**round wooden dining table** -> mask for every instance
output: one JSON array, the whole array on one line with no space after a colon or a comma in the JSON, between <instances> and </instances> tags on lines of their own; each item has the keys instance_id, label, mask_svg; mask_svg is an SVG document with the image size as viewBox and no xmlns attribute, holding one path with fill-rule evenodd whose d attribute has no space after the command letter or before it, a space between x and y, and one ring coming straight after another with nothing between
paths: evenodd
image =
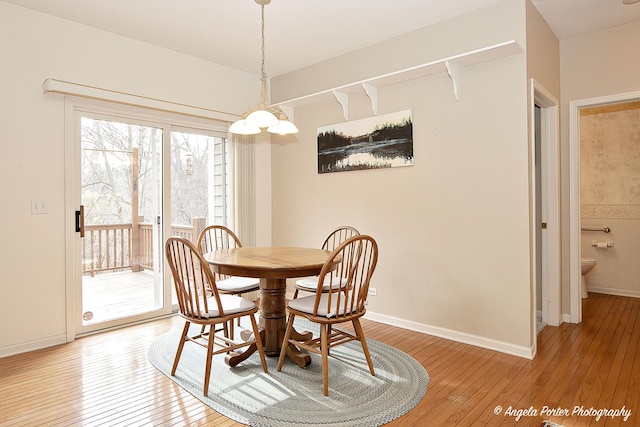
<instances>
[{"instance_id":1,"label":"round wooden dining table","mask_svg":"<svg viewBox=\"0 0 640 427\"><path fill-rule=\"evenodd\" d=\"M243 247L238 248L219 250L205 254L205 258L210 264L213 271L224 275L260 278L260 292L259 325L266 356L279 356L286 326L286 278L293 278L318 275L331 252L322 249L293 247ZM310 363L310 358L308 354L300 352L295 346L287 344L287 356L302 368ZM254 344L244 352L227 358L227 365L234 366L249 357L257 349ZM311 332L301 334L294 330L295 339L311 339Z\"/></svg>"}]
</instances>

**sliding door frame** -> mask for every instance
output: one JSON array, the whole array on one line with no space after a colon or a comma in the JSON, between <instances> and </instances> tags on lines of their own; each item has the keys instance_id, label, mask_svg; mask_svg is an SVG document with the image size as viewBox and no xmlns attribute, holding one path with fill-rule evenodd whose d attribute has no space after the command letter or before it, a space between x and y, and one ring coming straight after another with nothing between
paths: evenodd
<instances>
[{"instance_id":1,"label":"sliding door frame","mask_svg":"<svg viewBox=\"0 0 640 427\"><path fill-rule=\"evenodd\" d=\"M80 205L79 188L80 183L79 160L80 135L78 135L79 123L79 114L85 113L139 121L143 124L163 129L162 166L163 181L162 190L162 222L161 226L162 244L171 231L171 197L170 178L171 161L169 153L172 128L200 130L207 132L226 133L227 123L215 120L178 114L104 101L66 96L65 101L65 241L66 333L67 343L82 334L82 327L78 325L78 316L81 316L82 302L78 291L82 283L82 272L79 264L81 247L79 234L76 233L75 212ZM153 312L155 317L172 313L171 294L169 286L171 282L170 271L166 264L162 267L164 287L164 308ZM232 221L237 210L235 196L238 192L231 186ZM150 315L131 316L129 323L147 320ZM230 151L235 151L231 140L227 135L227 141L231 144ZM105 321L104 328L116 326ZM235 165L231 164L231 176L234 176Z\"/></svg>"}]
</instances>

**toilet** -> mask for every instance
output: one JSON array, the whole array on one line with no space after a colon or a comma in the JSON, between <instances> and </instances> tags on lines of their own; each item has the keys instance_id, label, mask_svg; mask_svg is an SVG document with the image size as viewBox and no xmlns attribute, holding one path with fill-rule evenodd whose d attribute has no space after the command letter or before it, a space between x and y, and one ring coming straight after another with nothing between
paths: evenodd
<instances>
[{"instance_id":1,"label":"toilet","mask_svg":"<svg viewBox=\"0 0 640 427\"><path fill-rule=\"evenodd\" d=\"M581 258L581 294L582 298L588 298L588 295L586 281L584 276L592 270L596 263L596 259L586 258Z\"/></svg>"}]
</instances>

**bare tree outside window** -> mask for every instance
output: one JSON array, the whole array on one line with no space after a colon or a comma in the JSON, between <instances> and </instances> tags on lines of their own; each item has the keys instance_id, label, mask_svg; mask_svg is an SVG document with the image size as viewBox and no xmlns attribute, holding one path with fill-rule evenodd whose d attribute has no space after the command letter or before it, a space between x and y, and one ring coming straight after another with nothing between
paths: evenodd
<instances>
[{"instance_id":1,"label":"bare tree outside window","mask_svg":"<svg viewBox=\"0 0 640 427\"><path fill-rule=\"evenodd\" d=\"M159 177L154 175L153 170L161 170L160 144L162 140L162 130L157 128L86 118L82 118L82 183L82 199L85 206L85 224L109 224L130 222L132 217L132 190L137 186L139 201L138 215L142 216L144 222L156 222L156 208L153 204L156 193L161 191ZM197 133L171 132L171 185L172 225L191 225L194 218L206 218L208 222L219 221L226 223L226 209L228 197L226 141L222 138ZM137 175L133 177L133 164L137 149Z\"/></svg>"},{"instance_id":2,"label":"bare tree outside window","mask_svg":"<svg viewBox=\"0 0 640 427\"><path fill-rule=\"evenodd\" d=\"M172 132L171 137L172 150L171 155L172 224L185 225L191 225L193 218L207 218L209 205L208 198L208 181L209 148L212 144L213 138L208 136L179 132Z\"/></svg>"},{"instance_id":3,"label":"bare tree outside window","mask_svg":"<svg viewBox=\"0 0 640 427\"><path fill-rule=\"evenodd\" d=\"M164 128L86 117L81 118L81 183L81 197L85 215L84 219L89 235L84 244L85 271L91 273L131 268L135 271L152 268L159 256L157 244L161 239L162 205L169 202L171 206L171 234L194 239L205 225L212 223L227 224L229 188L226 177L228 171L226 139L201 132L174 131L170 132L170 200L162 200L163 176L162 145Z\"/></svg>"}]
</instances>

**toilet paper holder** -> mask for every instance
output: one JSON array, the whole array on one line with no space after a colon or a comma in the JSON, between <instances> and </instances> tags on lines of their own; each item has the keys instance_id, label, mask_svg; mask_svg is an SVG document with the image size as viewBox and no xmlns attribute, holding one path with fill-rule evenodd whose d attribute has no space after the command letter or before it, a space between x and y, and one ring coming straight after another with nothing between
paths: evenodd
<instances>
[{"instance_id":1,"label":"toilet paper holder","mask_svg":"<svg viewBox=\"0 0 640 427\"><path fill-rule=\"evenodd\" d=\"M613 243L613 241L602 242L596 241L598 240L593 240L592 242L592 246L600 248L609 248L614 246Z\"/></svg>"}]
</instances>

